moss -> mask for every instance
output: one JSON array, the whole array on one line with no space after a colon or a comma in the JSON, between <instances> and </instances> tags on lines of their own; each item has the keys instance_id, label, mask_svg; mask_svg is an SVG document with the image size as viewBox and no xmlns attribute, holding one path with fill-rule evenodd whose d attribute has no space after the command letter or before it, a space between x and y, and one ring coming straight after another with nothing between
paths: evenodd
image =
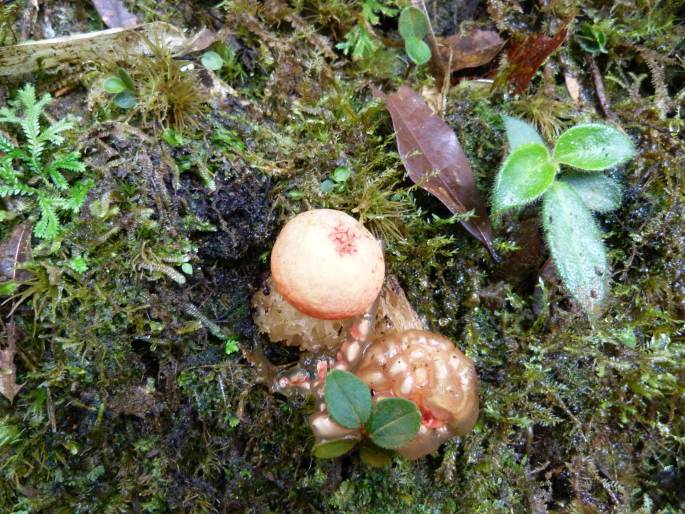
<instances>
[{"instance_id":1,"label":"moss","mask_svg":"<svg viewBox=\"0 0 685 514\"><path fill-rule=\"evenodd\" d=\"M680 138L683 77L674 55L683 46L675 19L682 2L644 2L645 12L588 0L519 12L503 1L472 12L477 26L495 25L505 34L548 26L571 11L606 31L608 54L596 57L612 112L640 148L635 161L612 173L625 185L625 201L620 210L600 217L613 263L612 299L605 316L592 326L551 281L538 282L538 271L547 256L534 237L540 222L527 210L498 222L499 247L510 249L497 266L439 202L408 182L395 147L389 115L370 95L370 83L391 90L403 82L417 89L432 81L424 72L401 62L394 47L365 61L348 62L334 48L360 16L360 5L334 0L283 2L230 2L211 12L197 2L185 2L173 13L144 1L126 4L148 19L169 19L194 25L199 12L216 14L230 29L231 66L225 76L237 91L220 109L203 108L197 120L203 130L189 130L178 147L161 141L153 128L106 121L107 113L85 113L80 136L68 144L80 148L96 182L82 211L53 245L34 247L33 280L19 292L27 297L13 314L18 332L18 381L25 384L12 405L0 398L0 502L3 512L220 512L225 511L294 512L676 512L683 509L685 425L681 417L685 362L681 320L684 312L682 172L685 148ZM249 362L264 353L284 366L298 355L272 349L255 333L248 301L268 270L266 257L277 227L293 214L312 207L342 208L362 218L386 243L388 265L431 328L451 337L476 363L480 374L482 417L473 433L445 445L436 456L379 470L362 466L356 453L333 461L315 461L306 419L312 405L270 393L261 370ZM580 119L598 119L592 81L572 27L568 42L533 81L530 91L513 98L466 80L450 91L446 119L457 131L485 199L504 152L500 113L536 114L552 132ZM563 86L563 71L578 72L580 103L573 106ZM80 93L61 98L54 117L84 102ZM342 165L352 174L326 192L321 186ZM388 19L377 27L379 42L391 42L395 29ZM236 339L244 353L225 354L225 337ZM3 237L21 220L9 217L0 228ZM452 12L446 2L429 2L429 10ZM69 262L81 257L87 268L78 272ZM170 269L142 267L145 261ZM13 301L1 307L5 318ZM180 267L192 263L192 275Z\"/></svg>"}]
</instances>

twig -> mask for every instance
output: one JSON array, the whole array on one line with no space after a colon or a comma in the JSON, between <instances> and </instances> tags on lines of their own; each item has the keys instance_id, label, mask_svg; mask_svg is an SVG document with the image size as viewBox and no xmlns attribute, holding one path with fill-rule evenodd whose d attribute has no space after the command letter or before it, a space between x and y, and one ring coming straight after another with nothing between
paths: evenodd
<instances>
[{"instance_id":1,"label":"twig","mask_svg":"<svg viewBox=\"0 0 685 514\"><path fill-rule=\"evenodd\" d=\"M615 115L611 110L607 99L602 76L594 58L592 55L588 55L587 60L590 67L591 73L597 96L600 106L605 117L612 120L616 119Z\"/></svg>"},{"instance_id":2,"label":"twig","mask_svg":"<svg viewBox=\"0 0 685 514\"><path fill-rule=\"evenodd\" d=\"M46 386L47 396L47 404L48 414L51 426L51 429L53 433L57 432L55 409L49 386Z\"/></svg>"},{"instance_id":3,"label":"twig","mask_svg":"<svg viewBox=\"0 0 685 514\"><path fill-rule=\"evenodd\" d=\"M441 91L440 98L439 114L442 118L445 115L447 102L447 97L451 84L449 73L451 69L453 57L453 50L454 49L450 48L449 58L447 66L448 73L443 78Z\"/></svg>"}]
</instances>

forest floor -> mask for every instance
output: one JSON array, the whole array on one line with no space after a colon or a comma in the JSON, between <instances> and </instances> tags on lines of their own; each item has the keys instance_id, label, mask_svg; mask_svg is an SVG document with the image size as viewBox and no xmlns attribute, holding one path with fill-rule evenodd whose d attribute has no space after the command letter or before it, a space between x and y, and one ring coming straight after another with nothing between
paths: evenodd
<instances>
[{"instance_id":1,"label":"forest floor","mask_svg":"<svg viewBox=\"0 0 685 514\"><path fill-rule=\"evenodd\" d=\"M14 44L108 29L92 3L55 1L0 2L0 107L11 105L24 83L52 96L42 127L74 119L62 142L45 143L45 157L77 152L85 166L71 165L59 200L5 193L0 207L0 512L171 512L465 512L672 513L685 511L685 214L683 181L685 166L685 2L650 0L604 2L600 0L432 0L425 3L437 39L484 29L502 38L503 50L484 59L473 47L463 57L481 61L451 72L445 87L432 66L413 64L398 33L398 12L410 2L387 0L227 0L221 3L124 1L139 23L167 23L104 46L70 51L56 59L16 60ZM268 274L268 254L279 228L296 213L319 207L341 209L358 218L385 243L387 270L397 277L410 302L431 329L446 335L477 364L482 414L473 432L444 444L438 453L412 462L398 457L386 468L368 467L355 453L321 461L312 456L313 438L306 419L313 405L303 398L272 393L265 367L288 367L301 357L298 350L269 342L255 327L249 302ZM598 216L612 268L609 296L601 316L589 320L550 273L536 204L493 220L495 259L434 196L412 185L398 153L391 116L371 88L391 93L403 85L425 95L455 131L470 162L480 194L489 208L494 178L508 150L501 115L513 115L531 122L548 141L578 122L598 121L620 127L635 142L636 157L609 173L623 185L622 207ZM0 122L0 135L18 146L26 139L15 125ZM191 40L204 26L212 31L210 38ZM55 215L42 225L40 208Z\"/></svg>"}]
</instances>

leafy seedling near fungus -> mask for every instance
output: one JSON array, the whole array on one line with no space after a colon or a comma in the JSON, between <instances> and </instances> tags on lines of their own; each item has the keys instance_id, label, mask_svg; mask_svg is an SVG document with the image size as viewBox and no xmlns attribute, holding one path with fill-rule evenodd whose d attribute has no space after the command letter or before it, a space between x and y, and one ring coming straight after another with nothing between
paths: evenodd
<instances>
[{"instance_id":1,"label":"leafy seedling near fungus","mask_svg":"<svg viewBox=\"0 0 685 514\"><path fill-rule=\"evenodd\" d=\"M427 63L431 58L431 51L429 46L424 40L429 34L430 30L429 23L423 10L414 6L409 6L402 10L399 19L399 32L405 43L405 50L410 59L417 65L421 65Z\"/></svg>"},{"instance_id":2,"label":"leafy seedling near fungus","mask_svg":"<svg viewBox=\"0 0 685 514\"><path fill-rule=\"evenodd\" d=\"M496 178L493 195L493 210L495 214L526 205L542 197L543 224L547 243L561 281L589 316L599 315L607 290L609 267L600 229L592 216L592 211L603 213L618 208L621 202L621 188L614 180L598 172L626 162L631 159L635 152L632 142L624 133L609 125L592 123L579 125L564 132L557 140L551 153L533 127L519 119L504 117L510 151ZM559 174L562 163L583 171Z\"/></svg>"},{"instance_id":3,"label":"leafy seedling near fungus","mask_svg":"<svg viewBox=\"0 0 685 514\"><path fill-rule=\"evenodd\" d=\"M370 389L367 384L353 374L342 370L334 370L327 375L325 385L325 399L327 408L334 421L343 427L359 431L359 435L351 435L317 444L314 449L314 454L320 458L334 458L348 452L362 440L362 436L366 437L360 448L360 454L365 462L374 466L386 465L392 455L389 451L405 445L417 435L420 427L421 418L417 405L408 400L400 398L386 398L373 403Z\"/></svg>"},{"instance_id":4,"label":"leafy seedling near fungus","mask_svg":"<svg viewBox=\"0 0 685 514\"><path fill-rule=\"evenodd\" d=\"M34 234L40 238L51 240L60 233L61 225L58 215L59 211L75 213L79 211L92 184L92 180L84 179L71 183L62 172L66 172L72 176L82 174L86 169L77 151L62 153L58 151L53 152L51 146L59 148L65 141L62 133L72 128L74 124L72 120L66 118L50 124L46 127L41 126L41 117L51 98L47 93L37 100L34 87L28 84L18 91L16 100L11 103L11 107L0 108L0 122L18 126L25 140L24 144L16 145L0 133L0 197L25 196L33 199L40 212L40 216L34 228Z\"/></svg>"}]
</instances>

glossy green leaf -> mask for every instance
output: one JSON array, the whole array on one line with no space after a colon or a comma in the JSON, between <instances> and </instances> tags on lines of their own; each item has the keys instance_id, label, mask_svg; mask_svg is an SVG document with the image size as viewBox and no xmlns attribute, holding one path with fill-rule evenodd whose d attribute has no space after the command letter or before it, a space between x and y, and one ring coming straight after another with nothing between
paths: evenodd
<instances>
[{"instance_id":1,"label":"glossy green leaf","mask_svg":"<svg viewBox=\"0 0 685 514\"><path fill-rule=\"evenodd\" d=\"M375 445L366 439L359 447L359 451L360 459L366 464L370 466L380 468L392 463L392 457L396 454L391 450L381 448Z\"/></svg>"},{"instance_id":2,"label":"glossy green leaf","mask_svg":"<svg viewBox=\"0 0 685 514\"><path fill-rule=\"evenodd\" d=\"M107 92L111 94L116 94L126 90L126 86L120 78L116 77L107 77L103 82L103 89Z\"/></svg>"},{"instance_id":3,"label":"glossy green leaf","mask_svg":"<svg viewBox=\"0 0 685 514\"><path fill-rule=\"evenodd\" d=\"M533 143L537 143L544 146L544 141L532 125L518 118L503 115L502 117L504 122L510 152L512 152L522 145Z\"/></svg>"},{"instance_id":4,"label":"glossy green leaf","mask_svg":"<svg viewBox=\"0 0 685 514\"><path fill-rule=\"evenodd\" d=\"M201 60L202 65L206 68L213 71L218 71L223 67L224 63L223 59L217 52L211 51L207 51L202 55Z\"/></svg>"},{"instance_id":5,"label":"glossy green leaf","mask_svg":"<svg viewBox=\"0 0 685 514\"><path fill-rule=\"evenodd\" d=\"M619 207L621 203L622 193L620 185L613 179L600 173L596 173L574 172L563 176L560 180L565 183L571 186L590 210L602 213L612 211Z\"/></svg>"},{"instance_id":6,"label":"glossy green leaf","mask_svg":"<svg viewBox=\"0 0 685 514\"><path fill-rule=\"evenodd\" d=\"M415 64L420 65L427 63L431 57L431 52L429 46L422 40L418 38L412 37L405 40L405 51L410 58Z\"/></svg>"},{"instance_id":7,"label":"glossy green leaf","mask_svg":"<svg viewBox=\"0 0 685 514\"><path fill-rule=\"evenodd\" d=\"M548 245L558 273L564 285L574 298L589 315L595 316L600 313L608 288L609 269L601 232L590 211L571 185L561 181L555 181L545 194L543 200L543 224Z\"/></svg>"},{"instance_id":8,"label":"glossy green leaf","mask_svg":"<svg viewBox=\"0 0 685 514\"><path fill-rule=\"evenodd\" d=\"M550 158L548 150L544 145L537 143L528 143L520 146L508 156L496 178L493 196L493 212L499 212L516 207L523 206L533 201L542 195L553 182L556 172L556 167Z\"/></svg>"},{"instance_id":9,"label":"glossy green leaf","mask_svg":"<svg viewBox=\"0 0 685 514\"><path fill-rule=\"evenodd\" d=\"M321 191L326 194L334 191L336 187L336 185L334 181L330 179L325 179L325 180L321 182L320 187Z\"/></svg>"},{"instance_id":10,"label":"glossy green leaf","mask_svg":"<svg viewBox=\"0 0 685 514\"><path fill-rule=\"evenodd\" d=\"M132 78L128 72L122 67L117 67L117 74L121 81L125 84L126 88L133 92L136 90L135 84Z\"/></svg>"},{"instance_id":11,"label":"glossy green leaf","mask_svg":"<svg viewBox=\"0 0 685 514\"><path fill-rule=\"evenodd\" d=\"M114 104L118 107L122 109L130 109L136 105L137 101L134 95L127 90L117 94L114 98Z\"/></svg>"},{"instance_id":12,"label":"glossy green leaf","mask_svg":"<svg viewBox=\"0 0 685 514\"><path fill-rule=\"evenodd\" d=\"M417 407L413 402L400 398L389 398L378 401L374 406L366 429L372 442L381 448L394 449L403 446L414 438L419 430L421 417Z\"/></svg>"},{"instance_id":13,"label":"glossy green leaf","mask_svg":"<svg viewBox=\"0 0 685 514\"><path fill-rule=\"evenodd\" d=\"M635 150L632 142L628 136L612 126L603 124L586 124L574 127L563 133L558 139L553 153L554 159L560 163L566 164L580 169L593 171L606 169L624 163L633 157Z\"/></svg>"},{"instance_id":14,"label":"glossy green leaf","mask_svg":"<svg viewBox=\"0 0 685 514\"><path fill-rule=\"evenodd\" d=\"M336 183L343 183L347 181L351 175L352 172L350 168L345 166L340 166L333 171L332 178Z\"/></svg>"},{"instance_id":15,"label":"glossy green leaf","mask_svg":"<svg viewBox=\"0 0 685 514\"><path fill-rule=\"evenodd\" d=\"M318 458L325 459L338 457L348 452L359 442L359 438L355 437L347 437L347 438L320 443L314 446L314 455Z\"/></svg>"},{"instance_id":16,"label":"glossy green leaf","mask_svg":"<svg viewBox=\"0 0 685 514\"><path fill-rule=\"evenodd\" d=\"M327 375L325 385L325 399L328 411L336 422L346 428L357 428L365 424L369 417L372 405L370 389L363 381L351 373L340 370L334 370Z\"/></svg>"},{"instance_id":17,"label":"glossy green leaf","mask_svg":"<svg viewBox=\"0 0 685 514\"><path fill-rule=\"evenodd\" d=\"M428 21L422 9L412 6L410 6L403 9L399 18L399 31L402 38L406 40L413 38L422 39L428 35L429 31Z\"/></svg>"}]
</instances>

